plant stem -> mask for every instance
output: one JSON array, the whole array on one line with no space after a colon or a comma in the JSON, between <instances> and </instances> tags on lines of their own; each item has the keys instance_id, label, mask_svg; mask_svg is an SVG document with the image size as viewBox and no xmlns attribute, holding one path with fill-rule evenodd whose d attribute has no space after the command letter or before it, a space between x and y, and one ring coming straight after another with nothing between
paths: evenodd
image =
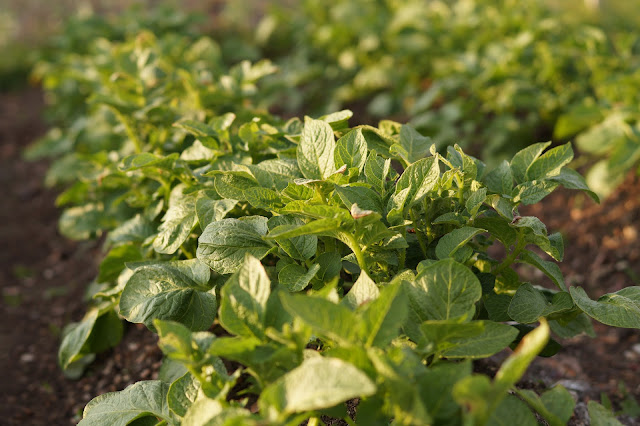
<instances>
[{"instance_id":1,"label":"plant stem","mask_svg":"<svg viewBox=\"0 0 640 426\"><path fill-rule=\"evenodd\" d=\"M424 238L424 236L422 230L418 228L418 218L416 213L414 209L410 209L410 215L412 220L415 233L418 239L418 241L425 258L427 257L427 244Z\"/></svg>"},{"instance_id":2,"label":"plant stem","mask_svg":"<svg viewBox=\"0 0 640 426\"><path fill-rule=\"evenodd\" d=\"M503 262L498 265L494 271L494 274L498 274L511 265L522 251L527 244L519 231L516 238L516 245L513 250L503 261Z\"/></svg>"},{"instance_id":3,"label":"plant stem","mask_svg":"<svg viewBox=\"0 0 640 426\"><path fill-rule=\"evenodd\" d=\"M318 426L318 418L316 417L311 417L308 422L308 426Z\"/></svg>"},{"instance_id":4,"label":"plant stem","mask_svg":"<svg viewBox=\"0 0 640 426\"><path fill-rule=\"evenodd\" d=\"M142 145L143 146L141 141L138 137L129 120L129 119L122 114L118 111L114 109L115 113L117 117L123 125L128 136L131 140L133 142L136 153L143 153Z\"/></svg>"},{"instance_id":5,"label":"plant stem","mask_svg":"<svg viewBox=\"0 0 640 426\"><path fill-rule=\"evenodd\" d=\"M351 249L354 253L358 262L360 269L368 274L369 274L368 266L365 258L362 252L358 242L352 233L345 232L341 232L346 241L345 242Z\"/></svg>"}]
</instances>

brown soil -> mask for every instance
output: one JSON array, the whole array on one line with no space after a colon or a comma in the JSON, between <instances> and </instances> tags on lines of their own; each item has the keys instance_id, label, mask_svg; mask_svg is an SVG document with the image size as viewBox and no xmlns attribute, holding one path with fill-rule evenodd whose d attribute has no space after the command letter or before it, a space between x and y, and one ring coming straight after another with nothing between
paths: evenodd
<instances>
[{"instance_id":1,"label":"brown soil","mask_svg":"<svg viewBox=\"0 0 640 426\"><path fill-rule=\"evenodd\" d=\"M136 381L154 378L162 359L154 335L141 326L128 325L123 341L117 348L99 356L82 379L75 381L65 379L55 363L61 330L67 322L79 320L84 313L83 291L94 276L102 253L97 243L72 243L58 234L56 224L59 212L54 206L56 192L41 185L48 165L44 162L26 163L20 157L21 150L46 130L40 119L43 104L40 92L34 89L18 93L0 94L0 181L4 205L0 212L0 239L5 247L0 253L0 314L4 320L0 324L0 413L1 423L11 425L69 425L78 422L83 407L90 399L104 392L119 390ZM562 230L566 242L565 262L561 266L569 284L584 286L592 298L640 282L640 180L631 175L615 194L599 206L572 192L559 190L540 204L521 211L541 217L551 231ZM565 348L553 358L536 360L528 376L529 383L548 385L560 382L571 388L581 403L600 398L600 391L609 394L616 403L621 397L618 387L623 381L630 393L640 400L640 335L637 330L622 330L596 325L597 340L580 337L565 342ZM624 423L635 424L629 417Z\"/></svg>"}]
</instances>

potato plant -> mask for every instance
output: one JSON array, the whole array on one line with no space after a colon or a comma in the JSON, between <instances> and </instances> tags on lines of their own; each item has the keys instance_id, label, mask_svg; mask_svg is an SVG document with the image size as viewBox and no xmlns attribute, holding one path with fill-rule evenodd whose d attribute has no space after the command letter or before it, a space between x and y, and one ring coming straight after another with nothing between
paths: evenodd
<instances>
[{"instance_id":1,"label":"potato plant","mask_svg":"<svg viewBox=\"0 0 640 426\"><path fill-rule=\"evenodd\" d=\"M520 206L539 202L559 186L579 190L598 201L579 173L567 167L574 157L571 145L533 144L491 168L456 145L440 153L431 139L410 125L384 119L376 126L349 124L353 112L344 110L316 118L282 120L262 109L260 80L274 70L269 63L241 63L227 70L212 39L193 41L173 32L158 37L142 31L122 41L98 40L77 64L81 72L64 75L89 88L88 102L32 150L31 154L59 156L48 175L49 183L69 185L57 201L67 207L59 223L62 233L78 240L106 234L100 272L88 290L90 305L84 318L66 328L59 353L59 363L69 377L79 377L97 353L118 344L123 332L122 320L143 324L155 334L166 358L157 380L139 382L123 390L95 397L86 407L80 424L241 425L320 423L323 415L362 425L496 424L537 424L536 414L551 425L567 424L576 402L562 385L539 393L517 386L535 356L552 356L561 346L555 339L593 333L591 319L616 327L640 328L640 287L629 287L592 301L580 286L567 286L556 262L562 261L565 246L560 233L550 233L538 218L519 215ZM473 372L473 362L508 348L515 349L493 377ZM543 272L549 284L522 282L517 265L526 264ZM616 422L612 414L595 402L589 405L592 418ZM348 415L345 401L357 404L355 419ZM56 82L57 67L47 77Z\"/></svg>"}]
</instances>

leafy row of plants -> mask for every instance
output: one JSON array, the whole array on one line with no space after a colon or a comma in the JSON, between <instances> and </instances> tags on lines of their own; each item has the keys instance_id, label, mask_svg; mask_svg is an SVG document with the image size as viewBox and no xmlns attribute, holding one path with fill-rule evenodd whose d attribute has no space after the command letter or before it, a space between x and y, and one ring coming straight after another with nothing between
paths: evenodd
<instances>
[{"instance_id":1,"label":"leafy row of plants","mask_svg":"<svg viewBox=\"0 0 640 426\"><path fill-rule=\"evenodd\" d=\"M266 55L276 58L284 71L272 78L289 87L295 81L295 87L286 97L285 107L310 106L323 113L351 104L364 105L372 117L402 116L431 137L439 148L456 143L496 162L537 141L552 138L561 143L581 131L580 151L602 160L588 178L600 194L608 194L638 159L636 96L640 79L640 40L635 32L612 32L574 20L543 2L506 0L478 1L464 0L428 2L418 1L335 1L329 6L322 1L307 0L293 6L276 8L263 21L255 35ZM605 165L609 177L601 178Z\"/></svg>"},{"instance_id":2,"label":"leafy row of plants","mask_svg":"<svg viewBox=\"0 0 640 426\"><path fill-rule=\"evenodd\" d=\"M166 358L157 380L139 382L122 391L98 396L86 406L81 424L283 424L318 423L324 414L354 424L343 402L357 400L355 421L359 424L490 424L506 419L515 424L537 424L533 411L552 425L568 422L575 402L561 385L540 394L516 386L535 355L552 356L560 347L552 335L563 338L592 332L590 317L612 326L640 328L640 287L630 287L592 301L580 287L567 287L556 261L562 261L564 246L559 233L549 233L540 219L518 215L519 205L536 203L559 186L580 190L597 200L580 175L567 167L574 155L569 143L547 150L549 143L534 144L491 169L456 145L440 155L434 143L411 126L384 119L378 126L349 126L350 110L319 117L284 121L265 112L259 79L274 70L269 63L241 63L227 70L213 40L168 32L160 36L144 31L118 42L97 38L84 55L70 55L72 67L52 68L43 74L49 80L48 89L60 95L69 83L85 88L86 105L80 100L70 104L68 119L29 152L33 155L57 156L47 181L68 186L57 201L65 208L59 229L70 238L83 239L107 233L99 274L87 290L91 305L84 319L66 328L58 358L67 375L77 378L96 353L118 344L123 332L123 320L144 324L157 335ZM493 378L473 372L473 361L488 357L508 347L516 349ZM547 275L550 288L520 281L518 264L527 264ZM613 421L612 414L595 402L589 403L591 418ZM489 247L503 245L505 255L490 255Z\"/></svg>"}]
</instances>

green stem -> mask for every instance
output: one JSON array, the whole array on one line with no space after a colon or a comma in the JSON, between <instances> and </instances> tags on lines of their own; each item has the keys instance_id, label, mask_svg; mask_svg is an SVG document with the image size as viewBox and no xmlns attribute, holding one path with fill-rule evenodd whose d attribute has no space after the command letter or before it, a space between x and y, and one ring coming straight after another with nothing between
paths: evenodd
<instances>
[{"instance_id":1,"label":"green stem","mask_svg":"<svg viewBox=\"0 0 640 426\"><path fill-rule=\"evenodd\" d=\"M498 265L494 271L494 274L497 275L512 264L513 264L515 260L526 246L526 242L519 231L516 238L516 245L514 249L503 261L503 262Z\"/></svg>"},{"instance_id":2,"label":"green stem","mask_svg":"<svg viewBox=\"0 0 640 426\"><path fill-rule=\"evenodd\" d=\"M187 259L193 259L194 257L194 255L190 252L187 249L184 245L183 243L180 247L181 249L181 250Z\"/></svg>"},{"instance_id":3,"label":"green stem","mask_svg":"<svg viewBox=\"0 0 640 426\"><path fill-rule=\"evenodd\" d=\"M418 241L425 258L427 257L427 244L424 237L422 230L418 226L418 218L416 213L414 209L410 209L410 215L412 220L415 233L418 239Z\"/></svg>"},{"instance_id":4,"label":"green stem","mask_svg":"<svg viewBox=\"0 0 640 426\"><path fill-rule=\"evenodd\" d=\"M343 418L346 423L351 426L357 426L357 424L350 418L352 417L347 416Z\"/></svg>"},{"instance_id":5,"label":"green stem","mask_svg":"<svg viewBox=\"0 0 640 426\"><path fill-rule=\"evenodd\" d=\"M133 142L136 153L143 153L143 148L142 150L143 145L141 141L138 137L129 120L129 119L122 114L118 110L114 110L117 117L124 127L127 135L131 140Z\"/></svg>"},{"instance_id":6,"label":"green stem","mask_svg":"<svg viewBox=\"0 0 640 426\"><path fill-rule=\"evenodd\" d=\"M308 426L318 426L318 418L316 417L311 417L308 422Z\"/></svg>"},{"instance_id":7,"label":"green stem","mask_svg":"<svg viewBox=\"0 0 640 426\"><path fill-rule=\"evenodd\" d=\"M358 262L358 264L362 271L366 272L368 276L369 274L368 265L359 245L355 237L350 233L346 232L342 232L347 244L354 253Z\"/></svg>"}]
</instances>

